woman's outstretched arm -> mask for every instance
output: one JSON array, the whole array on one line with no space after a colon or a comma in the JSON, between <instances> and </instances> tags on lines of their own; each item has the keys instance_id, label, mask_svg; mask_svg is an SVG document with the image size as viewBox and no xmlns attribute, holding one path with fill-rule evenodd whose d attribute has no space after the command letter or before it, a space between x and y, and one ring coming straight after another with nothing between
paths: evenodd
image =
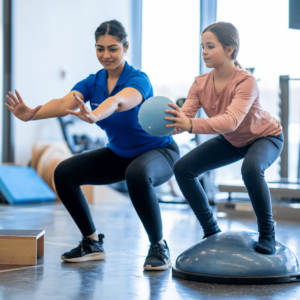
<instances>
[{"instance_id":1,"label":"woman's outstretched arm","mask_svg":"<svg viewBox=\"0 0 300 300\"><path fill-rule=\"evenodd\" d=\"M6 97L9 104L5 103L5 105L12 113L14 115L21 120L26 122L32 120L46 119L49 118L65 116L67 115L66 109L75 110L78 106L77 102L74 97L73 92L68 93L67 95L63 97L58 99L54 99L48 102L42 106L40 105L33 109L29 108L24 102L22 98L19 93L15 90L15 95L10 92ZM77 92L78 96L84 99L81 93Z\"/></svg>"},{"instance_id":2,"label":"woman's outstretched arm","mask_svg":"<svg viewBox=\"0 0 300 300\"><path fill-rule=\"evenodd\" d=\"M141 103L143 99L142 94L138 90L134 88L129 87L125 88L114 96L108 98L99 105L95 110L91 111L89 109L84 103L84 101L80 97L80 93L74 90L74 96L76 100L80 110L78 111L72 111L71 109L67 109L66 113L76 116L82 120L90 123L94 123L104 119L116 112L121 112L129 110Z\"/></svg>"}]
</instances>

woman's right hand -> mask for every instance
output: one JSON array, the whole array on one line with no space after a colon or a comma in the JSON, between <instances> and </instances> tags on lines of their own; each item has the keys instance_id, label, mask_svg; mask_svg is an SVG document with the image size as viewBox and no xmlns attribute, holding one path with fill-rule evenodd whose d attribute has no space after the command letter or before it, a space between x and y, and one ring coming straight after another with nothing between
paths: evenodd
<instances>
[{"instance_id":1,"label":"woman's right hand","mask_svg":"<svg viewBox=\"0 0 300 300\"><path fill-rule=\"evenodd\" d=\"M9 92L7 96L6 97L10 105L9 106L6 102L5 105L13 114L14 115L21 120L26 122L31 120L33 119L35 115L42 106L42 105L37 106L36 108L32 109L27 106L26 106L21 97L17 91L15 91L16 95L16 98L13 93Z\"/></svg>"}]
</instances>

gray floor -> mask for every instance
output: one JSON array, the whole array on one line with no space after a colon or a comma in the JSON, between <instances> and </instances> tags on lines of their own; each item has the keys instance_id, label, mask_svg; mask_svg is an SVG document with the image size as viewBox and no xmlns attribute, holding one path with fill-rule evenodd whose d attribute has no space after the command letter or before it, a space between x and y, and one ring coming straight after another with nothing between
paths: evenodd
<instances>
[{"instance_id":1,"label":"gray floor","mask_svg":"<svg viewBox=\"0 0 300 300\"><path fill-rule=\"evenodd\" d=\"M284 299L300 299L300 283L257 286L240 286L199 283L173 278L170 271L160 272L145 272L142 268L148 249L149 242L141 224L129 200L111 193L98 203L91 205L92 214L98 230L106 235L105 242L105 249L108 256L105 261L72 264L61 262L60 255L65 251L69 250L78 244L81 235L69 215L61 204L57 204L21 206L12 206L0 205L0 229L45 229L45 257L39 260L38 265L29 267L19 266L0 266L0 299L10 300L19 299L58 299L153 299ZM161 204L164 226L164 236L170 246L173 263L178 255L188 247L200 240L203 235L202 231L191 211L186 205L173 205ZM286 245L300 258L300 241L299 237L300 223L278 221L277 226L277 239ZM256 230L255 220L244 219L238 220L233 220L226 218L218 218L221 230L236 229L247 229Z\"/></svg>"}]
</instances>

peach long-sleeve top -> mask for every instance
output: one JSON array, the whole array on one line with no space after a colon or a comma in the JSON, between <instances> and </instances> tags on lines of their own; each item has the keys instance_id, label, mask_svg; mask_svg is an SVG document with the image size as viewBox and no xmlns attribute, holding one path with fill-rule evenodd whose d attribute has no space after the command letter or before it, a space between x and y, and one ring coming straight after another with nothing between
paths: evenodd
<instances>
[{"instance_id":1,"label":"peach long-sleeve top","mask_svg":"<svg viewBox=\"0 0 300 300\"><path fill-rule=\"evenodd\" d=\"M193 127L192 133L207 134L223 134L226 139L234 146L239 147L243 147L259 138L269 136L276 136L281 133L282 129L279 121L268 112L264 111L259 101L259 93L255 78L245 71L235 67L227 84L220 93L215 92L213 81L213 72L196 77L185 102L182 108L182 112L192 121ZM201 118L194 118L200 108L203 108L209 119ZM180 133L180 129L176 128L171 134Z\"/></svg>"}]
</instances>

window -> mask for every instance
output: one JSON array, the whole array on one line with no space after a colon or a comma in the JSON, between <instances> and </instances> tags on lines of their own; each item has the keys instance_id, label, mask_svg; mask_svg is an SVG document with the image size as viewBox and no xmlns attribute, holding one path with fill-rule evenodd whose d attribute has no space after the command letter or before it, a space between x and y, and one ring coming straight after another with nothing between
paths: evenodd
<instances>
[{"instance_id":1,"label":"window","mask_svg":"<svg viewBox=\"0 0 300 300\"><path fill-rule=\"evenodd\" d=\"M245 68L255 68L254 75L258 81L258 85L260 92L260 100L264 109L280 120L279 75L286 75L299 78L300 74L299 52L300 46L300 30L293 30L288 28L289 6L289 0L251 0L246 1L234 0L219 0L217 10L217 21L224 21L232 23L239 31L241 44L238 59L239 63ZM296 177L299 146L299 133L300 111L299 102L300 86L299 82L290 82L290 121L289 130L290 134L289 145L289 177ZM221 181L224 177L227 179L241 179L240 171L241 161L230 166L217 170L217 181ZM266 172L266 178L279 178L280 164L279 166L279 158Z\"/></svg>"}]
</instances>

